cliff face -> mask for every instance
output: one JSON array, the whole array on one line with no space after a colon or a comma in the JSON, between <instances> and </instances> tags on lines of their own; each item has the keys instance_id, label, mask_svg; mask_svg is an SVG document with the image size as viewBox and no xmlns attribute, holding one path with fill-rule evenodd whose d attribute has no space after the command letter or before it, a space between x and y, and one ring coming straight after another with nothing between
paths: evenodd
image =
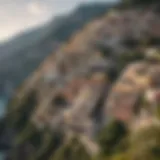
<instances>
[{"instance_id":1,"label":"cliff face","mask_svg":"<svg viewBox=\"0 0 160 160\"><path fill-rule=\"evenodd\" d=\"M159 86L159 78L160 68L159 57L154 58L159 52L149 52L151 58L143 59L147 56L146 52L149 47L159 48L160 32L159 30L160 24L159 16L151 10L132 9L120 11L113 11L90 23L81 31L77 33L55 53L48 57L35 73L26 80L10 103L7 116L7 124L18 132L15 144L22 145L28 143L32 145L32 150L38 157L44 145L49 150L55 148L48 142L52 142L52 132L63 132L68 138L72 135L79 135L81 140L85 145L90 153L94 153L98 151L98 146L94 141L94 137L97 133L110 119L115 118L133 126L134 127L136 123L137 117L141 117L143 108L144 94L151 90L156 88L155 94ZM37 135L44 135L47 129L50 135L49 140L41 143L37 146L33 145L31 139ZM152 109L151 115L155 114L152 107L144 108L146 112ZM153 99L153 103L146 99L149 107L157 100ZM49 151L48 155L52 155L52 151ZM27 133L28 129L31 133ZM133 63L128 65L129 62Z\"/></svg>"}]
</instances>

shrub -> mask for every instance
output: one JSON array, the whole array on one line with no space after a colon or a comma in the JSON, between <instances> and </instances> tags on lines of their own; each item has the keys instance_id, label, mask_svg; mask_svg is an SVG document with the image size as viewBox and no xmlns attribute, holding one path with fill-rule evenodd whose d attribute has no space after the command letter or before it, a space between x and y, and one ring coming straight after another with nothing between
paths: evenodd
<instances>
[{"instance_id":1,"label":"shrub","mask_svg":"<svg viewBox=\"0 0 160 160\"><path fill-rule=\"evenodd\" d=\"M104 128L101 132L98 137L98 142L100 145L102 154L105 155L111 155L113 153L117 152L117 149L120 144L127 134L127 130L125 126L122 122L116 120L114 121L113 121Z\"/></svg>"}]
</instances>

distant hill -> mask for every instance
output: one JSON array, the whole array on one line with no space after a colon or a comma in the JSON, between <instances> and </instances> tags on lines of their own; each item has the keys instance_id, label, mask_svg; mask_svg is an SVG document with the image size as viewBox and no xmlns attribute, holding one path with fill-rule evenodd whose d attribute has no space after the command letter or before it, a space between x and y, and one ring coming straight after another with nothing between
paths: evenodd
<instances>
[{"instance_id":1,"label":"distant hill","mask_svg":"<svg viewBox=\"0 0 160 160\"><path fill-rule=\"evenodd\" d=\"M83 27L85 24L102 15L107 11L107 9L113 6L113 4L103 3L94 3L92 4L88 4L82 5L77 8L72 12L67 15L63 16L56 17L51 21L49 23L37 28L25 32L18 35L8 42L4 44L0 45L0 65L1 63L0 72L0 94L6 93L10 95L12 89L21 83L30 73L34 71L41 62L52 52L57 49L59 45L65 41L75 32L79 29Z\"/></svg>"}]
</instances>

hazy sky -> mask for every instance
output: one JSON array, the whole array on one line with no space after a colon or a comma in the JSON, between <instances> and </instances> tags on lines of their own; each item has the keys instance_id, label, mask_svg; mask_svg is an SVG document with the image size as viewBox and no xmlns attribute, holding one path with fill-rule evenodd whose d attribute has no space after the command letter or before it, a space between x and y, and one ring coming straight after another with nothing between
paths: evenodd
<instances>
[{"instance_id":1,"label":"hazy sky","mask_svg":"<svg viewBox=\"0 0 160 160\"><path fill-rule=\"evenodd\" d=\"M48 20L55 15L61 13L67 12L81 3L87 2L91 2L96 1L96 0L0 0L0 41L2 41L6 40L21 31L26 29L40 24L43 23ZM96 2L102 1L106 1L104 2L111 1L117 1L115 0L97 0L98 1Z\"/></svg>"}]
</instances>

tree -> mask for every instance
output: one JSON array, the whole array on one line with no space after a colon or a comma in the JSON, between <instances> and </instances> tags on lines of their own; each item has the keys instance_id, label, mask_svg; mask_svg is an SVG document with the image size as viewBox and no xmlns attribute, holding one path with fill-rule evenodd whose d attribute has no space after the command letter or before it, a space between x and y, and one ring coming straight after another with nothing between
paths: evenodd
<instances>
[{"instance_id":1,"label":"tree","mask_svg":"<svg viewBox=\"0 0 160 160\"><path fill-rule=\"evenodd\" d=\"M118 147L127 134L127 130L124 124L121 122L117 120L113 120L115 121L109 122L111 123L107 125L101 132L98 137L98 142L100 145L102 154L105 155L110 155L114 153L115 152L116 152L117 147Z\"/></svg>"}]
</instances>

